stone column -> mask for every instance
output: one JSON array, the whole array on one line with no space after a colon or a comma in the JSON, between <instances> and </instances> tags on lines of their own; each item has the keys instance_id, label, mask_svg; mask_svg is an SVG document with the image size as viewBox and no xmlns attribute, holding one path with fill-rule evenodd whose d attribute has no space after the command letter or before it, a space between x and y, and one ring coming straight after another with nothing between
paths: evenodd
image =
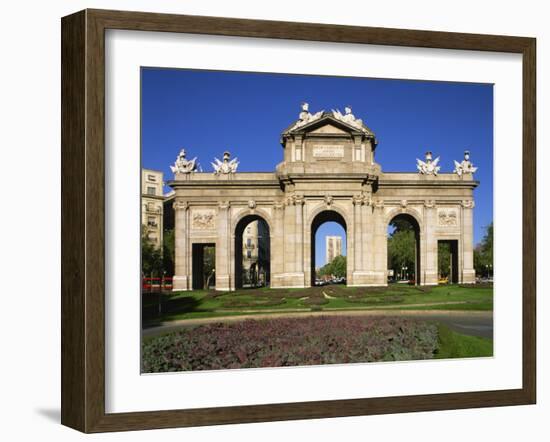
<instances>
[{"instance_id":1,"label":"stone column","mask_svg":"<svg viewBox=\"0 0 550 442\"><path fill-rule=\"evenodd\" d=\"M284 203L276 202L273 207L274 219L274 231L270 232L271 236L270 241L270 248L271 254L270 258L271 262L271 287L276 288L285 285L281 274L284 273L284 258L285 254L284 233Z\"/></svg>"},{"instance_id":2,"label":"stone column","mask_svg":"<svg viewBox=\"0 0 550 442\"><path fill-rule=\"evenodd\" d=\"M353 198L353 214L354 218L353 223L355 227L354 234L354 267L354 271L359 271L364 270L363 255L363 224L362 215L363 195L355 195Z\"/></svg>"},{"instance_id":3,"label":"stone column","mask_svg":"<svg viewBox=\"0 0 550 442\"><path fill-rule=\"evenodd\" d=\"M423 285L438 285L438 243L436 231L437 225L437 213L436 202L433 200L427 200L424 204L424 230L421 234L421 283Z\"/></svg>"},{"instance_id":4,"label":"stone column","mask_svg":"<svg viewBox=\"0 0 550 442\"><path fill-rule=\"evenodd\" d=\"M373 262L372 261L373 267L371 282L374 285L387 285L387 227L385 218L384 201L382 200L377 200L373 202L373 214L374 222L372 252Z\"/></svg>"},{"instance_id":5,"label":"stone column","mask_svg":"<svg viewBox=\"0 0 550 442\"><path fill-rule=\"evenodd\" d=\"M362 217L361 233L362 253L362 262L363 266L362 271L364 271L366 280L365 281L366 285L373 283L372 278L374 270L374 240L375 222L372 204L372 200L370 194L364 195L363 204L361 207Z\"/></svg>"},{"instance_id":6,"label":"stone column","mask_svg":"<svg viewBox=\"0 0 550 442\"><path fill-rule=\"evenodd\" d=\"M462 233L462 257L460 257L459 262L462 262L462 270L459 274L460 282L467 284L471 283L475 283L475 272L473 258L474 243L473 230L473 216L474 200L464 200L462 203L462 221L461 225Z\"/></svg>"},{"instance_id":7,"label":"stone column","mask_svg":"<svg viewBox=\"0 0 550 442\"><path fill-rule=\"evenodd\" d=\"M226 291L231 290L232 284L234 284L233 278L231 278L231 270L230 243L232 236L230 230L230 222L229 218L230 214L230 205L229 201L219 202L218 210L217 229L216 252L216 261L215 265L216 271L216 290Z\"/></svg>"},{"instance_id":8,"label":"stone column","mask_svg":"<svg viewBox=\"0 0 550 442\"><path fill-rule=\"evenodd\" d=\"M296 272L295 257L295 234L296 228L294 220L295 218L295 209L292 197L287 197L285 200L285 209L283 212L284 238L284 248L283 246L284 255L283 272L286 274ZM288 281L285 281L285 285L288 285Z\"/></svg>"},{"instance_id":9,"label":"stone column","mask_svg":"<svg viewBox=\"0 0 550 442\"><path fill-rule=\"evenodd\" d=\"M173 204L175 223L175 270L173 280L173 291L191 290L190 284L189 269L191 259L189 249L188 203L177 198Z\"/></svg>"},{"instance_id":10,"label":"stone column","mask_svg":"<svg viewBox=\"0 0 550 442\"><path fill-rule=\"evenodd\" d=\"M303 196L296 196L294 200L296 215L295 224L296 222L296 235L295 239L296 249L295 247L296 272L303 274L304 268L304 236L303 213L303 207L305 202ZM302 277L302 285L303 283L303 275Z\"/></svg>"}]
</instances>

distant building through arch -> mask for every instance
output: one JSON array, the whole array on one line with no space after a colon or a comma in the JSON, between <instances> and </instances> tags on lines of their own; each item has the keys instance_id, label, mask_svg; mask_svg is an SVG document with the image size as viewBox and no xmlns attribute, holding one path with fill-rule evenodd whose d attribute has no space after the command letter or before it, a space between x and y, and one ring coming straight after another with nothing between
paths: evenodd
<instances>
[{"instance_id":1,"label":"distant building through arch","mask_svg":"<svg viewBox=\"0 0 550 442\"><path fill-rule=\"evenodd\" d=\"M342 237L334 235L327 235L325 238L325 248L326 264L330 263L336 257L342 255Z\"/></svg>"}]
</instances>

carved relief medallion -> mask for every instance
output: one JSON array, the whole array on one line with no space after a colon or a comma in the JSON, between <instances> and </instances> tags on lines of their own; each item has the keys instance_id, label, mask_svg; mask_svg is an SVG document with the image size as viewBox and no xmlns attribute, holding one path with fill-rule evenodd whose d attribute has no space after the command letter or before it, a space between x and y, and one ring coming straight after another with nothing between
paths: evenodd
<instances>
[{"instance_id":1,"label":"carved relief medallion","mask_svg":"<svg viewBox=\"0 0 550 442\"><path fill-rule=\"evenodd\" d=\"M443 226L458 226L458 213L456 209L438 209L438 225Z\"/></svg>"},{"instance_id":2,"label":"carved relief medallion","mask_svg":"<svg viewBox=\"0 0 550 442\"><path fill-rule=\"evenodd\" d=\"M197 210L193 211L192 218L192 228L200 230L213 229L215 228L215 215L216 217L215 211L211 210Z\"/></svg>"}]
</instances>

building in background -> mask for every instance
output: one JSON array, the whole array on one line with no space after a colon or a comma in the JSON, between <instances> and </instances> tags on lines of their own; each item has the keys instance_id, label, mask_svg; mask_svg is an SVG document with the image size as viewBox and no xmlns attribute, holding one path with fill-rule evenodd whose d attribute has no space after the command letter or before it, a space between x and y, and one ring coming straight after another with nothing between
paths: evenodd
<instances>
[{"instance_id":1,"label":"building in background","mask_svg":"<svg viewBox=\"0 0 550 442\"><path fill-rule=\"evenodd\" d=\"M156 247L161 248L163 241L163 204L164 200L163 189L163 172L147 169L142 169L141 176L141 187L142 225L148 238Z\"/></svg>"},{"instance_id":2,"label":"building in background","mask_svg":"<svg viewBox=\"0 0 550 442\"><path fill-rule=\"evenodd\" d=\"M326 264L330 263L336 257L342 255L342 236L326 236Z\"/></svg>"},{"instance_id":3,"label":"building in background","mask_svg":"<svg viewBox=\"0 0 550 442\"><path fill-rule=\"evenodd\" d=\"M248 224L244 230L243 235L243 244L242 248L243 252L243 284L246 286L253 286L260 285L265 286L267 283L267 267L269 259L269 234L266 222L254 221Z\"/></svg>"}]
</instances>

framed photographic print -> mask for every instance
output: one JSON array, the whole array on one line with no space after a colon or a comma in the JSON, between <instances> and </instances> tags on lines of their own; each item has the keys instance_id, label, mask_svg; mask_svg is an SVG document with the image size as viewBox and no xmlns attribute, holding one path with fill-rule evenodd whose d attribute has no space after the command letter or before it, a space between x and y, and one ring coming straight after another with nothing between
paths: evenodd
<instances>
[{"instance_id":1,"label":"framed photographic print","mask_svg":"<svg viewBox=\"0 0 550 442\"><path fill-rule=\"evenodd\" d=\"M62 19L62 423L85 432L96 432L529 404L536 399L535 304L535 40L530 38L96 10L85 10Z\"/></svg>"}]
</instances>

